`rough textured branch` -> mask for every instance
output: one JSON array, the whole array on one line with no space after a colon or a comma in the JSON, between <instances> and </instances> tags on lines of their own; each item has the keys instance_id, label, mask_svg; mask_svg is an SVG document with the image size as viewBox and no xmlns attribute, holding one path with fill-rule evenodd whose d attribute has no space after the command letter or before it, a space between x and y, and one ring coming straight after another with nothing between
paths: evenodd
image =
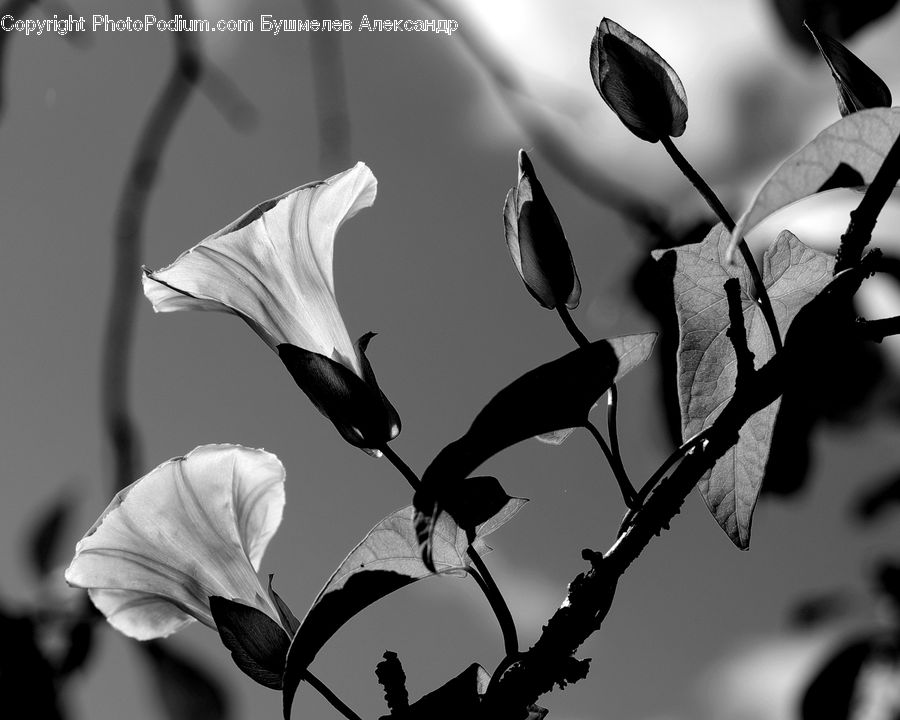
<instances>
[{"instance_id":1,"label":"rough textured branch","mask_svg":"<svg viewBox=\"0 0 900 720\"><path fill-rule=\"evenodd\" d=\"M871 184L867 188L862 200L856 209L850 213L850 221L847 229L841 239L834 270L835 275L859 262L863 251L868 244L880 213L900 179L900 136L890 149Z\"/></svg>"},{"instance_id":2,"label":"rough textured branch","mask_svg":"<svg viewBox=\"0 0 900 720\"><path fill-rule=\"evenodd\" d=\"M866 276L871 273L878 260L878 253L870 253L854 268L836 278L797 315L786 338L784 349L758 370L749 369L741 387L712 425L704 433L704 441L693 445L673 471L663 478L634 517L633 522L604 555L590 554L592 568L570 582L566 599L544 627L540 639L505 670L502 677L493 679L484 703L484 717L494 720L520 720L526 716L526 708L555 685L576 679L585 666L573 657L578 648L601 624L611 605L618 579L639 556L652 538L667 528L698 481L737 441L740 428L754 413L767 406L782 394L791 375L801 369L811 354L821 357L830 336L822 330L846 315L834 311L846 307Z\"/></svg>"}]
</instances>

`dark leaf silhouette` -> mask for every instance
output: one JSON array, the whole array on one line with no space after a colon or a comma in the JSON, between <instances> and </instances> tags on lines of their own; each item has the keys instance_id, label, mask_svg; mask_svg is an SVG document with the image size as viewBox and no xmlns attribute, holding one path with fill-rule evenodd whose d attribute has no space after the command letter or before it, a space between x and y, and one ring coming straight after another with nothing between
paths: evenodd
<instances>
[{"instance_id":1,"label":"dark leaf silhouette","mask_svg":"<svg viewBox=\"0 0 900 720\"><path fill-rule=\"evenodd\" d=\"M281 689L284 667L290 641L289 636L279 624L258 609L222 597L212 596L210 600L210 608L222 641L229 650L236 665L256 682L272 689Z\"/></svg>"},{"instance_id":2,"label":"dark leaf silhouette","mask_svg":"<svg viewBox=\"0 0 900 720\"><path fill-rule=\"evenodd\" d=\"M155 690L154 695L162 706L168 720L226 720L230 715L228 698L222 683L194 660L174 649L169 641L155 640L136 644L149 664Z\"/></svg>"},{"instance_id":3,"label":"dark leaf silhouette","mask_svg":"<svg viewBox=\"0 0 900 720\"><path fill-rule=\"evenodd\" d=\"M529 438L563 429L585 425L591 408L610 385L650 356L657 333L645 333L596 341L526 373L495 395L476 417L469 429L464 435L441 450L423 474L421 487L415 496L417 530L426 555L432 524L445 509L472 503L463 496L472 492L472 484L462 482L482 463L504 449Z\"/></svg>"},{"instance_id":4,"label":"dark leaf silhouette","mask_svg":"<svg viewBox=\"0 0 900 720\"><path fill-rule=\"evenodd\" d=\"M858 676L875 649L875 643L869 638L850 641L827 661L808 686L803 697L801 707L801 720L819 720L826 718L837 720L849 719Z\"/></svg>"},{"instance_id":5,"label":"dark leaf silhouette","mask_svg":"<svg viewBox=\"0 0 900 720\"><path fill-rule=\"evenodd\" d=\"M815 31L806 25L827 64L834 78L837 88L839 109L842 116L872 107L890 107L892 100L890 90L881 78L861 60L840 42L826 33Z\"/></svg>"},{"instance_id":6,"label":"dark leaf silhouette","mask_svg":"<svg viewBox=\"0 0 900 720\"><path fill-rule=\"evenodd\" d=\"M722 225L717 225L702 243L654 253L654 257L670 269L680 329L678 357L678 382L684 439L688 438L712 424L734 392L736 373L734 350L726 332L730 324L724 283L735 277L741 285L741 299L749 349L755 355L755 366L759 367L771 358L774 351L761 309L751 296L752 281L745 264L729 265L725 260L730 235ZM768 458L779 402L776 401L751 417L741 430L738 443L723 456L697 485L714 517L738 547L748 548L752 517ZM785 335L795 314L832 279L833 257L807 247L786 230L766 252L763 259L762 277L771 300L780 332Z\"/></svg>"},{"instance_id":7,"label":"dark leaf silhouette","mask_svg":"<svg viewBox=\"0 0 900 720\"><path fill-rule=\"evenodd\" d=\"M895 7L897 0L867 0L861 3L857 0L773 0L772 4L784 30L797 45L812 53L816 51L803 26L804 22L840 40L846 40L868 24L878 20Z\"/></svg>"},{"instance_id":8,"label":"dark leaf silhouette","mask_svg":"<svg viewBox=\"0 0 900 720\"><path fill-rule=\"evenodd\" d=\"M411 583L434 574L421 559L413 520L415 508L408 506L391 514L379 522L347 556L317 596L291 643L284 673L284 717L289 718L294 695L305 670L328 640L352 617L385 596ZM462 575L468 571L470 561L466 554L469 543L466 532L446 512L436 525L433 546L434 572L442 574ZM489 550L483 540L519 511L526 501L518 498L510 498L495 516L477 527L472 545L474 551L483 554Z\"/></svg>"}]
</instances>

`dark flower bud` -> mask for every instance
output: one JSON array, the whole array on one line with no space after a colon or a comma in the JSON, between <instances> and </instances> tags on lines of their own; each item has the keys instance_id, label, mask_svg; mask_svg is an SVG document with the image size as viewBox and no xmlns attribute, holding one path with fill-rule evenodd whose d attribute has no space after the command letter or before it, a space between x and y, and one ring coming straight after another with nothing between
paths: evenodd
<instances>
[{"instance_id":1,"label":"dark flower bud","mask_svg":"<svg viewBox=\"0 0 900 720\"><path fill-rule=\"evenodd\" d=\"M665 136L678 137L684 133L688 115L686 93L676 73L660 55L638 38L613 21L604 18L598 27L591 47L590 66L593 81L602 98L625 125L638 137L649 142L656 142Z\"/></svg>"},{"instance_id":2,"label":"dark flower bud","mask_svg":"<svg viewBox=\"0 0 900 720\"><path fill-rule=\"evenodd\" d=\"M517 185L508 192L504 208L504 223L505 235L511 256L528 290L543 307L553 309L562 304L570 308L577 307L580 299L581 287L569 247L558 217L537 178L530 160L524 150L520 150L518 157L519 176Z\"/></svg>"},{"instance_id":3,"label":"dark flower bud","mask_svg":"<svg viewBox=\"0 0 900 720\"><path fill-rule=\"evenodd\" d=\"M831 72L837 87L839 111L843 117L860 110L877 107L890 107L892 102L890 90L882 79L861 60L840 42L824 32L816 32L804 23L812 36Z\"/></svg>"},{"instance_id":4,"label":"dark flower bud","mask_svg":"<svg viewBox=\"0 0 900 720\"><path fill-rule=\"evenodd\" d=\"M362 378L345 365L315 352L286 343L277 346L279 356L295 381L322 414L333 423L343 438L351 444L368 452L376 451L400 433L400 417L377 384L374 373L364 353L374 333L367 333L357 342L357 351L362 371Z\"/></svg>"}]
</instances>

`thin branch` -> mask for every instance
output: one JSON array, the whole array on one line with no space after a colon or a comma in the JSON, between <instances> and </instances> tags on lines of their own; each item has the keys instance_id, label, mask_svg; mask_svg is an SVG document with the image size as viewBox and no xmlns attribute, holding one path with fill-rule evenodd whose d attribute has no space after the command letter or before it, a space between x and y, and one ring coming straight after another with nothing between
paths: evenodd
<instances>
[{"instance_id":1,"label":"thin branch","mask_svg":"<svg viewBox=\"0 0 900 720\"><path fill-rule=\"evenodd\" d=\"M314 33L310 38L311 64L320 140L319 161L322 168L327 172L349 165L351 131L342 45L342 32ZM304 0L308 17L319 18L337 18L342 17L336 0Z\"/></svg>"},{"instance_id":2,"label":"thin branch","mask_svg":"<svg viewBox=\"0 0 900 720\"><path fill-rule=\"evenodd\" d=\"M728 305L730 326L725 333L731 342L736 356L736 388L734 392L738 392L742 385L754 370L754 353L749 349L740 294L741 293L740 284L737 278L730 278L724 284Z\"/></svg>"},{"instance_id":3,"label":"thin branch","mask_svg":"<svg viewBox=\"0 0 900 720\"><path fill-rule=\"evenodd\" d=\"M900 179L900 137L898 137L887 154L871 184L867 188L863 198L855 210L850 213L850 219L846 232L842 236L836 259L834 270L835 275L859 262L863 251L868 244L880 213Z\"/></svg>"},{"instance_id":4,"label":"thin branch","mask_svg":"<svg viewBox=\"0 0 900 720\"><path fill-rule=\"evenodd\" d=\"M303 679L322 695L322 697L348 720L362 720L361 717L350 708L324 683L307 669L304 674Z\"/></svg>"},{"instance_id":5,"label":"thin branch","mask_svg":"<svg viewBox=\"0 0 900 720\"><path fill-rule=\"evenodd\" d=\"M855 329L857 334L863 339L880 343L887 337L900 334L900 316L895 316L876 320L866 320L862 319L858 320Z\"/></svg>"},{"instance_id":6,"label":"thin branch","mask_svg":"<svg viewBox=\"0 0 900 720\"><path fill-rule=\"evenodd\" d=\"M734 230L735 222L716 194L704 179L681 153L667 135L661 138L662 144L676 165L695 187L729 232ZM782 341L770 299L758 267L750 249L745 240L741 238L738 243L739 249L752 278L758 301L773 341L776 352L782 348Z\"/></svg>"},{"instance_id":7,"label":"thin branch","mask_svg":"<svg viewBox=\"0 0 900 720\"><path fill-rule=\"evenodd\" d=\"M128 393L138 295L136 282L140 261L143 228L150 198L165 149L194 89L207 69L189 32L178 32L174 35L175 61L162 91L157 98L143 126L116 210L114 233L112 282L101 361L101 411L113 458L113 482L118 489L134 480L140 467L138 431L130 409ZM236 108L246 108L243 99L233 94L233 86L224 84L220 78L211 87L212 96L219 99L219 108L229 113ZM189 17L189 8L185 0L169 0L169 13Z\"/></svg>"}]
</instances>

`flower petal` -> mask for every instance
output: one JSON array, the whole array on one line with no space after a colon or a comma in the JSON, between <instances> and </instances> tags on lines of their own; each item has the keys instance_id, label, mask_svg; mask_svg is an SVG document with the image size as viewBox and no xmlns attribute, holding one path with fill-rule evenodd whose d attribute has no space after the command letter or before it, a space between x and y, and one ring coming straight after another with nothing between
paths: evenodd
<instances>
[{"instance_id":1,"label":"flower petal","mask_svg":"<svg viewBox=\"0 0 900 720\"><path fill-rule=\"evenodd\" d=\"M215 595L242 601L278 620L278 614L255 574L265 548L280 523L284 504L284 469L277 457L267 452L234 445L210 445L198 447L185 457L169 460L120 492L76 547L75 557L65 574L71 585L88 588L92 599L114 627L138 640L166 636L194 619L216 628L209 609L209 597Z\"/></svg>"},{"instance_id":2,"label":"flower petal","mask_svg":"<svg viewBox=\"0 0 900 720\"><path fill-rule=\"evenodd\" d=\"M143 279L144 292L158 313L188 309L230 311L242 317L272 349L286 342L340 361L359 374L359 362L338 309L335 295L332 264L335 235L343 222L374 202L378 181L365 164L358 162L355 167L321 182L305 185L264 203L178 257L174 263L157 272L146 270Z\"/></svg>"}]
</instances>

